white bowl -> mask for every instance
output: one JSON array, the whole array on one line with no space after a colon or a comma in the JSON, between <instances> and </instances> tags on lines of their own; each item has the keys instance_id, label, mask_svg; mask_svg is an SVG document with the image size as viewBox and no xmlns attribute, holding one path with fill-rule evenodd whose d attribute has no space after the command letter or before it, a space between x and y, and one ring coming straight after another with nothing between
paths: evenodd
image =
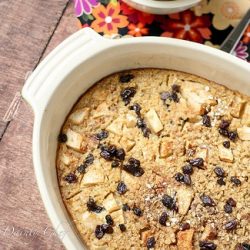
<instances>
[{"instance_id":1,"label":"white bowl","mask_svg":"<svg viewBox=\"0 0 250 250\"><path fill-rule=\"evenodd\" d=\"M136 68L144 68L148 67L174 69L198 75L225 85L230 88L238 90L245 94L250 95L250 84L249 80L250 70L250 65L246 62L224 52L202 45L186 41L167 38L149 37L112 40L101 37L90 29L86 28L77 32L66 40L47 56L31 75L27 81L22 91L22 95L33 108L35 115L33 135L33 159L36 177L42 198L48 214L54 227L60 236L65 247L70 250L85 249L85 245L80 238L63 204L58 186L55 162L57 146L57 138L61 127L67 115L78 98L91 86L103 77L118 71Z\"/></svg>"},{"instance_id":2,"label":"white bowl","mask_svg":"<svg viewBox=\"0 0 250 250\"><path fill-rule=\"evenodd\" d=\"M176 0L172 1L162 0L122 0L132 7L141 11L154 14L161 14L159 15L174 13L182 11L192 7L198 4L201 0Z\"/></svg>"}]
</instances>

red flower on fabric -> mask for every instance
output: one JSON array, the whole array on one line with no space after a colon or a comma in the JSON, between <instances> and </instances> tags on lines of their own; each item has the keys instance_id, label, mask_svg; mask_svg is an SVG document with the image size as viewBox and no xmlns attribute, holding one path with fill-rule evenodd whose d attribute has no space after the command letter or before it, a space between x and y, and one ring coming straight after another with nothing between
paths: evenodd
<instances>
[{"instance_id":1,"label":"red flower on fabric","mask_svg":"<svg viewBox=\"0 0 250 250\"><path fill-rule=\"evenodd\" d=\"M242 42L246 44L250 44L250 23L244 33L243 37Z\"/></svg>"},{"instance_id":2,"label":"red flower on fabric","mask_svg":"<svg viewBox=\"0 0 250 250\"><path fill-rule=\"evenodd\" d=\"M129 32L128 30L128 34L133 36L138 37L143 35L147 35L148 33L148 28L146 28L145 29L144 24L140 23L137 24L131 23L128 26Z\"/></svg>"},{"instance_id":3,"label":"red flower on fabric","mask_svg":"<svg viewBox=\"0 0 250 250\"><path fill-rule=\"evenodd\" d=\"M129 21L133 23L137 23L139 22L145 24L151 24L154 20L155 16L151 14L142 12L135 9L134 9L126 4L127 3L121 2L121 10L123 14L127 16Z\"/></svg>"},{"instance_id":4,"label":"red flower on fabric","mask_svg":"<svg viewBox=\"0 0 250 250\"><path fill-rule=\"evenodd\" d=\"M193 12L189 10L186 11L175 14L169 15L169 17L165 20L161 26L161 28L166 31L160 36L179 38L180 39L188 40L200 43L203 43L205 38L206 40L210 39L212 33L208 27L212 24L208 15L199 16L195 16Z\"/></svg>"}]
</instances>

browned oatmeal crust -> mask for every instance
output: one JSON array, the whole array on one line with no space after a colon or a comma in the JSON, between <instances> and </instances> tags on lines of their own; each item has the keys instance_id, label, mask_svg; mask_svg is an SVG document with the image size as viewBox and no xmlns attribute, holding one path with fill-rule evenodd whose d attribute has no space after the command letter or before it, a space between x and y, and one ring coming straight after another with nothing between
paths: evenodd
<instances>
[{"instance_id":1,"label":"browned oatmeal crust","mask_svg":"<svg viewBox=\"0 0 250 250\"><path fill-rule=\"evenodd\" d=\"M82 96L71 112L64 124L60 135L57 158L57 172L62 198L82 238L90 249L177 249L181 250L198 249L249 249L250 240L250 187L249 183L250 167L250 98L220 85L187 73L160 69L142 69L114 74L103 79L96 84Z\"/></svg>"}]
</instances>

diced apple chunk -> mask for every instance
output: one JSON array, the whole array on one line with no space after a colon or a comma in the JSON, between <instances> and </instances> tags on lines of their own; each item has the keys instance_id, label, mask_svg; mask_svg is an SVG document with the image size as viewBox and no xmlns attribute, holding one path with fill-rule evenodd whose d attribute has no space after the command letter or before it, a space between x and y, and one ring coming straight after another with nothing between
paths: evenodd
<instances>
[{"instance_id":1,"label":"diced apple chunk","mask_svg":"<svg viewBox=\"0 0 250 250\"><path fill-rule=\"evenodd\" d=\"M250 127L245 127L247 126L239 128L238 127L237 131L239 138L244 141L250 141Z\"/></svg>"},{"instance_id":2,"label":"diced apple chunk","mask_svg":"<svg viewBox=\"0 0 250 250\"><path fill-rule=\"evenodd\" d=\"M242 112L244 108L244 106L246 102L239 97L237 96L235 96L231 104L231 108L230 113L233 117L238 118L240 118L242 114Z\"/></svg>"},{"instance_id":3,"label":"diced apple chunk","mask_svg":"<svg viewBox=\"0 0 250 250\"><path fill-rule=\"evenodd\" d=\"M120 143L123 149L127 152L131 150L134 146L135 145L135 141L133 141L125 137L122 137L120 141Z\"/></svg>"},{"instance_id":4,"label":"diced apple chunk","mask_svg":"<svg viewBox=\"0 0 250 250\"><path fill-rule=\"evenodd\" d=\"M190 230L180 231L177 233L177 246L178 250L191 250L193 249L193 245L192 240L193 242L194 229L188 229Z\"/></svg>"},{"instance_id":5,"label":"diced apple chunk","mask_svg":"<svg viewBox=\"0 0 250 250\"><path fill-rule=\"evenodd\" d=\"M198 151L196 154L196 158L202 158L206 163L208 160L208 149L207 148L203 148L196 151Z\"/></svg>"},{"instance_id":6,"label":"diced apple chunk","mask_svg":"<svg viewBox=\"0 0 250 250\"><path fill-rule=\"evenodd\" d=\"M206 225L206 226L202 235L201 240L214 240L217 236L217 230L215 226L211 224L212 225Z\"/></svg>"},{"instance_id":7,"label":"diced apple chunk","mask_svg":"<svg viewBox=\"0 0 250 250\"><path fill-rule=\"evenodd\" d=\"M90 109L88 108L82 108L84 109L79 109L72 113L69 117L69 119L72 123L80 125L78 124L80 124L88 117Z\"/></svg>"},{"instance_id":8,"label":"diced apple chunk","mask_svg":"<svg viewBox=\"0 0 250 250\"><path fill-rule=\"evenodd\" d=\"M155 110L154 109L150 109L145 115L145 119L149 126L151 130L155 133L157 133L161 131L162 129L163 131L163 126Z\"/></svg>"},{"instance_id":9,"label":"diced apple chunk","mask_svg":"<svg viewBox=\"0 0 250 250\"><path fill-rule=\"evenodd\" d=\"M120 210L115 211L111 213L111 216L116 224L118 225L119 224L124 224L125 222L123 214L123 212L120 208Z\"/></svg>"},{"instance_id":10,"label":"diced apple chunk","mask_svg":"<svg viewBox=\"0 0 250 250\"><path fill-rule=\"evenodd\" d=\"M232 163L234 161L234 157L231 149L230 148L228 149L223 146L224 145L219 145L218 147L219 153L219 157L221 161Z\"/></svg>"},{"instance_id":11,"label":"diced apple chunk","mask_svg":"<svg viewBox=\"0 0 250 250\"><path fill-rule=\"evenodd\" d=\"M177 190L177 194L178 210L179 214L184 215L188 212L190 206L194 196L194 192L190 189L185 187L182 187Z\"/></svg>"},{"instance_id":12,"label":"diced apple chunk","mask_svg":"<svg viewBox=\"0 0 250 250\"><path fill-rule=\"evenodd\" d=\"M107 116L108 113L109 115L109 108L107 104L108 103L102 102L100 105L99 104L93 114L93 117L96 118L103 116Z\"/></svg>"},{"instance_id":13,"label":"diced apple chunk","mask_svg":"<svg viewBox=\"0 0 250 250\"><path fill-rule=\"evenodd\" d=\"M182 85L181 92L182 96L186 99L191 110L193 112L197 114L203 114L205 105L216 105L217 103L216 101L211 98L211 94L207 91L205 90L204 85L195 82L185 81L186 82Z\"/></svg>"},{"instance_id":14,"label":"diced apple chunk","mask_svg":"<svg viewBox=\"0 0 250 250\"><path fill-rule=\"evenodd\" d=\"M120 208L117 203L115 199L113 194L111 192L105 199L103 202L103 205L106 210L110 213L119 209Z\"/></svg>"},{"instance_id":15,"label":"diced apple chunk","mask_svg":"<svg viewBox=\"0 0 250 250\"><path fill-rule=\"evenodd\" d=\"M121 120L119 119L117 119L113 121L106 129L108 131L114 134L118 135L122 135L122 128L123 124Z\"/></svg>"},{"instance_id":16,"label":"diced apple chunk","mask_svg":"<svg viewBox=\"0 0 250 250\"><path fill-rule=\"evenodd\" d=\"M82 135L70 129L68 129L66 133L67 137L67 140L66 145L73 149L78 150L76 151L81 151L83 150L82 145L83 139Z\"/></svg>"},{"instance_id":17,"label":"diced apple chunk","mask_svg":"<svg viewBox=\"0 0 250 250\"><path fill-rule=\"evenodd\" d=\"M242 117L242 124L246 125L250 125L250 103L247 103L245 106L245 107Z\"/></svg>"},{"instance_id":18,"label":"diced apple chunk","mask_svg":"<svg viewBox=\"0 0 250 250\"><path fill-rule=\"evenodd\" d=\"M132 128L136 126L137 122L137 120L135 116L130 114L127 114L126 117L126 125L128 128Z\"/></svg>"},{"instance_id":19,"label":"diced apple chunk","mask_svg":"<svg viewBox=\"0 0 250 250\"><path fill-rule=\"evenodd\" d=\"M96 229L95 228L98 224L102 224L102 220L95 214L93 213L89 213L91 212L87 211L82 214L82 222L85 228L92 230Z\"/></svg>"},{"instance_id":20,"label":"diced apple chunk","mask_svg":"<svg viewBox=\"0 0 250 250\"><path fill-rule=\"evenodd\" d=\"M163 141L162 143L161 141L160 148L160 156L161 158L165 158L171 156L173 153L173 142L167 141Z\"/></svg>"},{"instance_id":21,"label":"diced apple chunk","mask_svg":"<svg viewBox=\"0 0 250 250\"><path fill-rule=\"evenodd\" d=\"M102 170L100 169L88 169L90 170L86 173L85 173L81 182L81 186L89 186L99 184L104 182L104 175Z\"/></svg>"}]
</instances>

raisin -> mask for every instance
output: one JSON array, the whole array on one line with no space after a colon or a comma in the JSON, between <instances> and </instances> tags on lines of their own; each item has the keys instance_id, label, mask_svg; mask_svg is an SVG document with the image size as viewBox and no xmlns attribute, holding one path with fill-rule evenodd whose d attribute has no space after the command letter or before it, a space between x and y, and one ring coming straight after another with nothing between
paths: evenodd
<instances>
[{"instance_id":1,"label":"raisin","mask_svg":"<svg viewBox=\"0 0 250 250\"><path fill-rule=\"evenodd\" d=\"M121 166L121 162L117 160L114 160L111 165L112 168L116 168L120 166Z\"/></svg>"},{"instance_id":2,"label":"raisin","mask_svg":"<svg viewBox=\"0 0 250 250\"><path fill-rule=\"evenodd\" d=\"M142 127L143 136L147 138L149 138L149 136L151 132L151 130L149 128L145 127L143 129Z\"/></svg>"},{"instance_id":3,"label":"raisin","mask_svg":"<svg viewBox=\"0 0 250 250\"><path fill-rule=\"evenodd\" d=\"M219 126L219 128L223 129L224 130L228 128L230 124L230 122L226 120L222 120Z\"/></svg>"},{"instance_id":4,"label":"raisin","mask_svg":"<svg viewBox=\"0 0 250 250\"><path fill-rule=\"evenodd\" d=\"M189 160L189 162L193 167L197 167L200 168L204 166L204 162L203 158L195 158L191 160Z\"/></svg>"},{"instance_id":5,"label":"raisin","mask_svg":"<svg viewBox=\"0 0 250 250\"><path fill-rule=\"evenodd\" d=\"M203 206L207 206L211 207L215 206L215 204L213 200L210 196L204 194L200 196L200 198L203 204Z\"/></svg>"},{"instance_id":6,"label":"raisin","mask_svg":"<svg viewBox=\"0 0 250 250\"><path fill-rule=\"evenodd\" d=\"M190 186L192 182L191 179L190 175L186 174L184 174L183 181L186 185Z\"/></svg>"},{"instance_id":7,"label":"raisin","mask_svg":"<svg viewBox=\"0 0 250 250\"><path fill-rule=\"evenodd\" d=\"M142 118L138 118L137 122L137 126L138 128L142 128L146 126L145 122Z\"/></svg>"},{"instance_id":8,"label":"raisin","mask_svg":"<svg viewBox=\"0 0 250 250\"><path fill-rule=\"evenodd\" d=\"M232 211L232 206L231 205L226 203L224 206L224 209L225 213L232 213L233 209Z\"/></svg>"},{"instance_id":9,"label":"raisin","mask_svg":"<svg viewBox=\"0 0 250 250\"><path fill-rule=\"evenodd\" d=\"M113 229L111 225L107 224L103 224L102 226L101 224L102 230L103 228L104 233L111 234L112 234L114 230Z\"/></svg>"},{"instance_id":10,"label":"raisin","mask_svg":"<svg viewBox=\"0 0 250 250\"><path fill-rule=\"evenodd\" d=\"M122 180L120 183L119 181L117 188L117 192L121 195L125 194L127 191L128 190L126 185Z\"/></svg>"},{"instance_id":11,"label":"raisin","mask_svg":"<svg viewBox=\"0 0 250 250\"><path fill-rule=\"evenodd\" d=\"M206 115L203 115L202 120L203 125L206 127L211 127L211 120L210 116Z\"/></svg>"},{"instance_id":12,"label":"raisin","mask_svg":"<svg viewBox=\"0 0 250 250\"><path fill-rule=\"evenodd\" d=\"M217 182L220 186L225 185L226 185L226 184L223 178L219 178L218 177Z\"/></svg>"},{"instance_id":13,"label":"raisin","mask_svg":"<svg viewBox=\"0 0 250 250\"><path fill-rule=\"evenodd\" d=\"M143 214L142 210L140 208L136 207L134 207L133 210L134 214L139 217L141 217Z\"/></svg>"},{"instance_id":14,"label":"raisin","mask_svg":"<svg viewBox=\"0 0 250 250\"><path fill-rule=\"evenodd\" d=\"M70 173L64 177L64 180L69 183L73 183L77 182L77 177L74 173Z\"/></svg>"},{"instance_id":15,"label":"raisin","mask_svg":"<svg viewBox=\"0 0 250 250\"><path fill-rule=\"evenodd\" d=\"M182 173L178 172L177 172L174 177L176 181L180 182L184 182L184 175Z\"/></svg>"},{"instance_id":16,"label":"raisin","mask_svg":"<svg viewBox=\"0 0 250 250\"><path fill-rule=\"evenodd\" d=\"M110 215L106 215L105 217L107 224L112 225L110 226L114 225L114 222L111 216Z\"/></svg>"},{"instance_id":17,"label":"raisin","mask_svg":"<svg viewBox=\"0 0 250 250\"><path fill-rule=\"evenodd\" d=\"M109 135L108 131L104 130L101 130L100 132L95 135L95 137L96 139L102 141L100 140L106 139Z\"/></svg>"},{"instance_id":18,"label":"raisin","mask_svg":"<svg viewBox=\"0 0 250 250\"><path fill-rule=\"evenodd\" d=\"M243 244L242 242L243 249L246 250L250 250L250 244L244 242Z\"/></svg>"},{"instance_id":19,"label":"raisin","mask_svg":"<svg viewBox=\"0 0 250 250\"><path fill-rule=\"evenodd\" d=\"M171 98L171 93L169 92L163 92L160 94L161 100L163 100L164 101Z\"/></svg>"},{"instance_id":20,"label":"raisin","mask_svg":"<svg viewBox=\"0 0 250 250\"><path fill-rule=\"evenodd\" d=\"M189 164L186 165L182 167L182 172L185 174L191 175L193 172L193 167Z\"/></svg>"},{"instance_id":21,"label":"raisin","mask_svg":"<svg viewBox=\"0 0 250 250\"><path fill-rule=\"evenodd\" d=\"M180 91L180 85L174 84L173 83L172 87L171 87L173 92L179 93Z\"/></svg>"},{"instance_id":22,"label":"raisin","mask_svg":"<svg viewBox=\"0 0 250 250\"><path fill-rule=\"evenodd\" d=\"M58 141L61 143L63 143L67 142L67 135L63 133L60 133L58 137Z\"/></svg>"},{"instance_id":23,"label":"raisin","mask_svg":"<svg viewBox=\"0 0 250 250\"><path fill-rule=\"evenodd\" d=\"M233 178L232 176L230 180L234 185L239 186L241 185L241 181L235 176L233 176Z\"/></svg>"},{"instance_id":24,"label":"raisin","mask_svg":"<svg viewBox=\"0 0 250 250\"><path fill-rule=\"evenodd\" d=\"M224 177L225 175L225 171L220 167L215 167L214 169L214 173L219 177Z\"/></svg>"},{"instance_id":25,"label":"raisin","mask_svg":"<svg viewBox=\"0 0 250 250\"><path fill-rule=\"evenodd\" d=\"M121 232L125 232L126 230L126 226L123 224L119 224L119 229L120 227Z\"/></svg>"},{"instance_id":26,"label":"raisin","mask_svg":"<svg viewBox=\"0 0 250 250\"><path fill-rule=\"evenodd\" d=\"M129 88L124 88L126 89L122 90L120 95L126 106L127 105L130 103L132 96L133 98L136 93L136 89L133 87L127 87Z\"/></svg>"},{"instance_id":27,"label":"raisin","mask_svg":"<svg viewBox=\"0 0 250 250\"><path fill-rule=\"evenodd\" d=\"M237 221L235 220L231 220L227 222L224 226L227 231L231 231L237 228Z\"/></svg>"},{"instance_id":28,"label":"raisin","mask_svg":"<svg viewBox=\"0 0 250 250\"><path fill-rule=\"evenodd\" d=\"M136 103L129 107L130 110L134 110L137 115L140 116L141 106L137 103Z\"/></svg>"},{"instance_id":29,"label":"raisin","mask_svg":"<svg viewBox=\"0 0 250 250\"><path fill-rule=\"evenodd\" d=\"M172 92L171 97L174 102L178 103L179 102L179 98L176 92Z\"/></svg>"},{"instance_id":30,"label":"raisin","mask_svg":"<svg viewBox=\"0 0 250 250\"><path fill-rule=\"evenodd\" d=\"M181 224L180 229L182 231L184 231L190 229L190 224L186 222L186 223Z\"/></svg>"},{"instance_id":31,"label":"raisin","mask_svg":"<svg viewBox=\"0 0 250 250\"><path fill-rule=\"evenodd\" d=\"M224 141L223 144L224 147L228 149L230 148L230 141Z\"/></svg>"},{"instance_id":32,"label":"raisin","mask_svg":"<svg viewBox=\"0 0 250 250\"><path fill-rule=\"evenodd\" d=\"M146 242L147 248L147 249L154 248L154 247L156 243L155 238L153 237L151 237L147 239L147 244Z\"/></svg>"},{"instance_id":33,"label":"raisin","mask_svg":"<svg viewBox=\"0 0 250 250\"><path fill-rule=\"evenodd\" d=\"M116 158L120 160L124 160L125 158L125 153L124 149L120 148L121 149L117 149L115 155Z\"/></svg>"},{"instance_id":34,"label":"raisin","mask_svg":"<svg viewBox=\"0 0 250 250\"><path fill-rule=\"evenodd\" d=\"M89 153L84 162L84 163L88 165L90 165L94 162L94 158L93 154L90 153L90 155Z\"/></svg>"},{"instance_id":35,"label":"raisin","mask_svg":"<svg viewBox=\"0 0 250 250\"><path fill-rule=\"evenodd\" d=\"M124 211L130 211L131 210L128 204L126 203L127 204L123 204L122 209Z\"/></svg>"},{"instance_id":36,"label":"raisin","mask_svg":"<svg viewBox=\"0 0 250 250\"><path fill-rule=\"evenodd\" d=\"M237 139L238 135L237 131L232 131L228 132L228 137L231 141L235 141Z\"/></svg>"},{"instance_id":37,"label":"raisin","mask_svg":"<svg viewBox=\"0 0 250 250\"><path fill-rule=\"evenodd\" d=\"M232 207L236 207L236 202L233 198L229 198L226 202L228 204L232 206Z\"/></svg>"},{"instance_id":38,"label":"raisin","mask_svg":"<svg viewBox=\"0 0 250 250\"><path fill-rule=\"evenodd\" d=\"M123 169L127 172L133 175L134 176L139 177L143 175L144 174L144 170L140 167L140 161L134 158L131 158L128 160L128 164L123 165Z\"/></svg>"},{"instance_id":39,"label":"raisin","mask_svg":"<svg viewBox=\"0 0 250 250\"><path fill-rule=\"evenodd\" d=\"M119 77L119 81L122 83L127 83L131 81L134 77L134 75L130 74L124 74Z\"/></svg>"},{"instance_id":40,"label":"raisin","mask_svg":"<svg viewBox=\"0 0 250 250\"><path fill-rule=\"evenodd\" d=\"M99 213L103 210L103 207L100 206L96 204L96 203L92 197L89 197L89 200L87 202L87 206L88 210L92 212Z\"/></svg>"},{"instance_id":41,"label":"raisin","mask_svg":"<svg viewBox=\"0 0 250 250\"><path fill-rule=\"evenodd\" d=\"M87 165L85 164L81 164L81 165L77 167L77 171L80 173L85 173L86 171Z\"/></svg>"},{"instance_id":42,"label":"raisin","mask_svg":"<svg viewBox=\"0 0 250 250\"><path fill-rule=\"evenodd\" d=\"M113 159L114 158L116 154L116 150L117 150L115 146L113 145L109 145L111 146L103 146L101 147L101 151L100 156L104 158L104 159L109 161Z\"/></svg>"},{"instance_id":43,"label":"raisin","mask_svg":"<svg viewBox=\"0 0 250 250\"><path fill-rule=\"evenodd\" d=\"M103 238L103 237L105 233L103 227L101 225L97 225L95 231L95 235L97 239L99 239Z\"/></svg>"},{"instance_id":44,"label":"raisin","mask_svg":"<svg viewBox=\"0 0 250 250\"><path fill-rule=\"evenodd\" d=\"M166 212L164 212L160 215L159 222L161 225L166 226L166 221L167 223L168 216Z\"/></svg>"},{"instance_id":45,"label":"raisin","mask_svg":"<svg viewBox=\"0 0 250 250\"><path fill-rule=\"evenodd\" d=\"M218 131L222 136L227 137L228 137L229 133L227 129L221 129L220 127Z\"/></svg>"},{"instance_id":46,"label":"raisin","mask_svg":"<svg viewBox=\"0 0 250 250\"><path fill-rule=\"evenodd\" d=\"M217 247L217 245L212 242L206 241L200 241L199 244L200 250L215 250Z\"/></svg>"},{"instance_id":47,"label":"raisin","mask_svg":"<svg viewBox=\"0 0 250 250\"><path fill-rule=\"evenodd\" d=\"M165 194L164 194L161 201L162 201L162 204L169 209L172 210L174 209L176 205L174 200L175 199L170 196Z\"/></svg>"}]
</instances>

